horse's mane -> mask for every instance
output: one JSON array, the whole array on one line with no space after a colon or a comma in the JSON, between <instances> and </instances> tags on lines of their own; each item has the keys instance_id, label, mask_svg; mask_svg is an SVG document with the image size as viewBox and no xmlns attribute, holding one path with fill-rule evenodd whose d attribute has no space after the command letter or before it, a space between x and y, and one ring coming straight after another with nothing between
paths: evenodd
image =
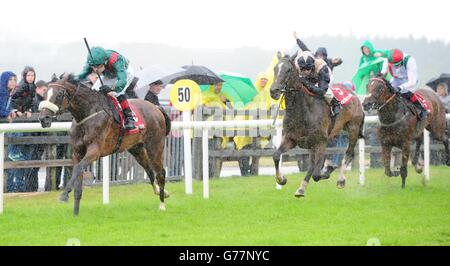
<instances>
[{"instance_id":1,"label":"horse's mane","mask_svg":"<svg viewBox=\"0 0 450 266\"><path fill-rule=\"evenodd\" d=\"M386 79L384 74L380 73L378 73L375 77L379 79L383 80L383 81L388 89L390 90L388 91L393 91L393 87L390 82Z\"/></svg>"}]
</instances>

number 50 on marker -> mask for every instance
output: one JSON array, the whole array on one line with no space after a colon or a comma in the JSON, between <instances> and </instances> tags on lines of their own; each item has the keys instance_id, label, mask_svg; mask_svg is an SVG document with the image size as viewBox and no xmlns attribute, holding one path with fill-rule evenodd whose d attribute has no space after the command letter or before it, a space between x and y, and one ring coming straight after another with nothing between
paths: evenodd
<instances>
[{"instance_id":1,"label":"number 50 on marker","mask_svg":"<svg viewBox=\"0 0 450 266\"><path fill-rule=\"evenodd\" d=\"M181 111L186 111L193 110L197 105L201 103L201 93L199 85L195 82L191 80L183 79L185 80L180 80L175 83L172 87L170 93L170 101L174 107Z\"/></svg>"}]
</instances>

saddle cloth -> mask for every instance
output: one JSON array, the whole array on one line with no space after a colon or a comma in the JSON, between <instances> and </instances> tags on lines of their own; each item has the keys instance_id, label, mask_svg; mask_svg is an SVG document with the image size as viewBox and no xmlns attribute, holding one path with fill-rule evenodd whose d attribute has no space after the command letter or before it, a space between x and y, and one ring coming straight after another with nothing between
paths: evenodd
<instances>
[{"instance_id":1,"label":"saddle cloth","mask_svg":"<svg viewBox=\"0 0 450 266\"><path fill-rule=\"evenodd\" d=\"M135 128L131 130L125 130L125 135L129 135L139 133L141 129L143 129L146 127L143 121L141 116L134 105L130 103L129 105L133 115L133 118L135 122ZM124 126L124 117L121 106L116 98L111 96L108 96L114 108L112 108L114 119L115 122L119 124L122 129Z\"/></svg>"},{"instance_id":2,"label":"saddle cloth","mask_svg":"<svg viewBox=\"0 0 450 266\"><path fill-rule=\"evenodd\" d=\"M340 102L342 106L344 106L351 102L354 96L342 85L338 84L333 84L330 88L333 93L334 97Z\"/></svg>"}]
</instances>

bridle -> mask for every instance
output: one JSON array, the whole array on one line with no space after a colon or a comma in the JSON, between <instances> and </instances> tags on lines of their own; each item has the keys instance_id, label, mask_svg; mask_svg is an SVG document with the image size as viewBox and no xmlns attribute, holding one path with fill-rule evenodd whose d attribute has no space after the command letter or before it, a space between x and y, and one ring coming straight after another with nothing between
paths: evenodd
<instances>
[{"instance_id":1,"label":"bridle","mask_svg":"<svg viewBox=\"0 0 450 266\"><path fill-rule=\"evenodd\" d=\"M75 92L71 97L67 91L67 87L61 84L52 82L54 83L49 83L48 86L49 90L55 87L57 87L61 88L63 92L62 96L58 95L58 97L57 95L54 103L53 103L48 100L41 101L39 105L39 110L40 112L42 109L46 109L50 110L53 114L49 117L55 118L65 112L66 110L67 109L63 108L64 104L64 99L68 98L67 99L69 103L72 101L78 91L78 86Z\"/></svg>"},{"instance_id":2,"label":"bridle","mask_svg":"<svg viewBox=\"0 0 450 266\"><path fill-rule=\"evenodd\" d=\"M374 81L378 81L382 83L383 87L383 92L389 89L388 88L388 87L385 81L386 80L380 79L382 78L375 77L370 79L369 82ZM377 108L377 110L381 110L383 108L395 98L397 94L394 93L387 101Z\"/></svg>"},{"instance_id":3,"label":"bridle","mask_svg":"<svg viewBox=\"0 0 450 266\"><path fill-rule=\"evenodd\" d=\"M389 123L387 124L382 122L381 120L379 121L381 126L384 127L389 127L394 126L404 121L407 116L407 114L403 114L403 116L399 119L391 123ZM383 108L395 98L398 95L394 93L388 100L379 107L377 108L379 112L382 108ZM388 88L386 83L385 80L384 80L380 78L371 78L369 81L375 80L383 83L383 92L387 90Z\"/></svg>"}]
</instances>

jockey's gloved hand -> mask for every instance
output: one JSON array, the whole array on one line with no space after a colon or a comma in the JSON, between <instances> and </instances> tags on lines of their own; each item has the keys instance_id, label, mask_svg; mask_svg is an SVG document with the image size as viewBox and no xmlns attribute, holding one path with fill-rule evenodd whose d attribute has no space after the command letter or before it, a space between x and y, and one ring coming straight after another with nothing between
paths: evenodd
<instances>
[{"instance_id":1,"label":"jockey's gloved hand","mask_svg":"<svg viewBox=\"0 0 450 266\"><path fill-rule=\"evenodd\" d=\"M112 90L110 86L106 85L102 85L99 89L99 91L100 91L106 94L107 93L111 92Z\"/></svg>"},{"instance_id":2,"label":"jockey's gloved hand","mask_svg":"<svg viewBox=\"0 0 450 266\"><path fill-rule=\"evenodd\" d=\"M391 93L393 93L399 95L400 95L400 93L402 89L399 87L395 87L391 86Z\"/></svg>"},{"instance_id":3,"label":"jockey's gloved hand","mask_svg":"<svg viewBox=\"0 0 450 266\"><path fill-rule=\"evenodd\" d=\"M305 87L307 87L308 90L315 94L322 94L321 90L315 86L316 85L311 82L303 78L301 78L301 81Z\"/></svg>"},{"instance_id":4,"label":"jockey's gloved hand","mask_svg":"<svg viewBox=\"0 0 450 266\"><path fill-rule=\"evenodd\" d=\"M72 79L73 82L75 83L79 83L80 81L80 80L79 76L74 76Z\"/></svg>"}]
</instances>

